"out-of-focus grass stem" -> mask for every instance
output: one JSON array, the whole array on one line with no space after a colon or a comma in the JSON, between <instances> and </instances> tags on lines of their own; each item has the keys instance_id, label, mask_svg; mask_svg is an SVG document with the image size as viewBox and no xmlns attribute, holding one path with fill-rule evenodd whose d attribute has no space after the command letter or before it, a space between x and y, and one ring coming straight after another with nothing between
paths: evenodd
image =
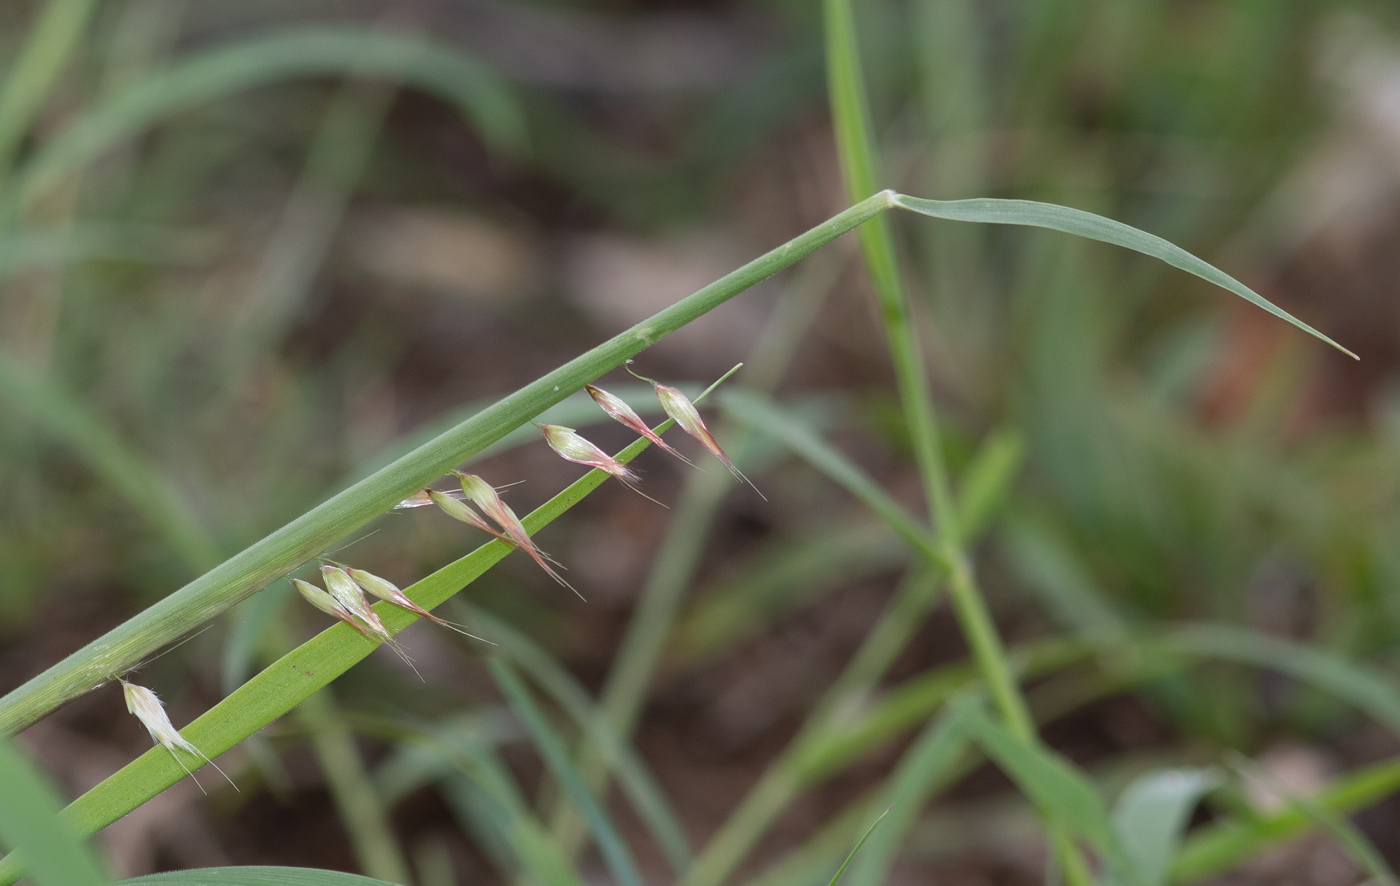
<instances>
[{"instance_id":1,"label":"out-of-focus grass stem","mask_svg":"<svg viewBox=\"0 0 1400 886\"><path fill-rule=\"evenodd\" d=\"M7 177L19 147L57 79L70 59L97 4L95 0L49 0L30 30L20 55L6 75L6 85L0 96L0 181Z\"/></svg>"}]
</instances>

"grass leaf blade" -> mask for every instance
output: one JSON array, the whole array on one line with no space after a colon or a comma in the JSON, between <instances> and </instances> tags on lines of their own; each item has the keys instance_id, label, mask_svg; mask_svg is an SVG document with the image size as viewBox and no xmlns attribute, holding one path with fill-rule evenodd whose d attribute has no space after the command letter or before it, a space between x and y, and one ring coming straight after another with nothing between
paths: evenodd
<instances>
[{"instance_id":1,"label":"grass leaf blade","mask_svg":"<svg viewBox=\"0 0 1400 886\"><path fill-rule=\"evenodd\" d=\"M1357 360L1357 355L1314 328L1278 307L1236 279L1167 240L1102 216L1068 207L1034 201L981 198L964 200L942 201L899 195L894 199L897 206L931 217L968 222L1041 227L1120 246L1158 259L1234 293Z\"/></svg>"}]
</instances>

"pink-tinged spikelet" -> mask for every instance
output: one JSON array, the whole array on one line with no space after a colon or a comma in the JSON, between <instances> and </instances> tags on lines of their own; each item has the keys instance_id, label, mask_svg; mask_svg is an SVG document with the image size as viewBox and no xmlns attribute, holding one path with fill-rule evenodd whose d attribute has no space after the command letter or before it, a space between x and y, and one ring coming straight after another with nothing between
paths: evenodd
<instances>
[{"instance_id":1,"label":"pink-tinged spikelet","mask_svg":"<svg viewBox=\"0 0 1400 886\"><path fill-rule=\"evenodd\" d=\"M434 494L460 501L463 496L459 491L441 491L426 489L422 489L404 499L394 506L393 510L404 510L429 506L436 503Z\"/></svg>"},{"instance_id":2,"label":"pink-tinged spikelet","mask_svg":"<svg viewBox=\"0 0 1400 886\"><path fill-rule=\"evenodd\" d=\"M292 583L304 599L323 612L347 624L368 639L375 640L367 628L363 626L328 592L320 587L300 579L293 578Z\"/></svg>"},{"instance_id":3,"label":"pink-tinged spikelet","mask_svg":"<svg viewBox=\"0 0 1400 886\"><path fill-rule=\"evenodd\" d=\"M173 726L158 695L151 689L128 682L118 677L123 690L124 697L128 711L135 716L147 730L154 742L166 748L178 763L204 792L202 786L176 752L177 748L186 752L213 766L238 791L237 785L211 759L185 738Z\"/></svg>"},{"instance_id":4,"label":"pink-tinged spikelet","mask_svg":"<svg viewBox=\"0 0 1400 886\"><path fill-rule=\"evenodd\" d=\"M515 513L501 498L492 486L477 475L455 472L466 498L498 524L505 535L508 543L524 551L557 582L571 590L582 599L582 595L550 566L546 555L536 545Z\"/></svg>"},{"instance_id":5,"label":"pink-tinged spikelet","mask_svg":"<svg viewBox=\"0 0 1400 886\"><path fill-rule=\"evenodd\" d=\"M754 484L740 471L723 451L704 423L695 405L679 390L673 387L652 381L657 396L666 414L676 422L684 431L696 439L721 462L734 477L749 485L763 497Z\"/></svg>"},{"instance_id":6,"label":"pink-tinged spikelet","mask_svg":"<svg viewBox=\"0 0 1400 886\"><path fill-rule=\"evenodd\" d=\"M507 543L511 543L511 539L506 536L498 529L490 524L467 504L436 490L427 490L431 500L435 504L445 513L452 517L473 527L489 534Z\"/></svg>"},{"instance_id":7,"label":"pink-tinged spikelet","mask_svg":"<svg viewBox=\"0 0 1400 886\"><path fill-rule=\"evenodd\" d=\"M639 482L639 477L630 469L610 456L595 445L578 434L574 429L554 424L542 424L541 427L548 445L565 460L603 471L629 484Z\"/></svg>"},{"instance_id":8,"label":"pink-tinged spikelet","mask_svg":"<svg viewBox=\"0 0 1400 886\"><path fill-rule=\"evenodd\" d=\"M690 460L672 447L653 431L629 405L618 397L589 383L585 388L594 401L611 417L665 451L687 463L694 466Z\"/></svg>"},{"instance_id":9,"label":"pink-tinged spikelet","mask_svg":"<svg viewBox=\"0 0 1400 886\"><path fill-rule=\"evenodd\" d=\"M424 489L413 493L394 506L394 510L411 509L432 505L431 490Z\"/></svg>"},{"instance_id":10,"label":"pink-tinged spikelet","mask_svg":"<svg viewBox=\"0 0 1400 886\"><path fill-rule=\"evenodd\" d=\"M439 617L415 603L397 586L385 579L361 569L346 567L345 572L365 591L369 594L439 625L484 642L489 642L467 632L455 624Z\"/></svg>"}]
</instances>

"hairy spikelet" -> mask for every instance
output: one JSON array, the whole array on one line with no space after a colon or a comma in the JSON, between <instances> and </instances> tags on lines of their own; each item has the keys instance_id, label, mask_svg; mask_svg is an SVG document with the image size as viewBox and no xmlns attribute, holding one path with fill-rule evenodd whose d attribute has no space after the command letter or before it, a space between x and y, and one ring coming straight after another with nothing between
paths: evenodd
<instances>
[{"instance_id":1,"label":"hairy spikelet","mask_svg":"<svg viewBox=\"0 0 1400 886\"><path fill-rule=\"evenodd\" d=\"M441 626L484 642L489 642L467 632L460 626L439 617L415 603L399 588L388 580L364 570L350 567L344 567L346 574L367 593L400 608L415 614Z\"/></svg>"},{"instance_id":2,"label":"hairy spikelet","mask_svg":"<svg viewBox=\"0 0 1400 886\"><path fill-rule=\"evenodd\" d=\"M508 543L524 551L557 582L571 590L582 599L582 595L549 565L547 556L536 545L517 516L491 485L477 475L456 472L464 494L468 500L498 524Z\"/></svg>"},{"instance_id":3,"label":"hairy spikelet","mask_svg":"<svg viewBox=\"0 0 1400 886\"><path fill-rule=\"evenodd\" d=\"M542 424L541 428L549 446L564 459L574 463L601 470L629 484L640 482L636 473L578 434L574 429L554 424Z\"/></svg>"},{"instance_id":4,"label":"hairy spikelet","mask_svg":"<svg viewBox=\"0 0 1400 886\"><path fill-rule=\"evenodd\" d=\"M127 710L138 719L147 730L154 742L166 748L178 763L203 791L202 787L175 750L182 750L213 766L238 791L237 785L206 755L181 735L171 722L159 697L153 690L118 678L122 687Z\"/></svg>"},{"instance_id":5,"label":"hairy spikelet","mask_svg":"<svg viewBox=\"0 0 1400 886\"><path fill-rule=\"evenodd\" d=\"M720 461L735 478L751 486L762 497L756 486L741 472L724 452L706 426L694 404L679 389L652 381L655 391L665 413L671 418L687 433L697 440Z\"/></svg>"},{"instance_id":6,"label":"hairy spikelet","mask_svg":"<svg viewBox=\"0 0 1400 886\"><path fill-rule=\"evenodd\" d=\"M650 428L648 424L622 399L602 389L590 384L584 387L595 402L611 417L660 448L694 467L691 461L672 447Z\"/></svg>"}]
</instances>

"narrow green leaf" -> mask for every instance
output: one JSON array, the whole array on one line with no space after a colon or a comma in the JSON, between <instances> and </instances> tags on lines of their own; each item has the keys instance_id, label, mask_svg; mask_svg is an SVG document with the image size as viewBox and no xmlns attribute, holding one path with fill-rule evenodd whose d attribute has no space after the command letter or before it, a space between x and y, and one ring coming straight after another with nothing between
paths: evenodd
<instances>
[{"instance_id":1,"label":"narrow green leaf","mask_svg":"<svg viewBox=\"0 0 1400 886\"><path fill-rule=\"evenodd\" d=\"M887 807L888 821L880 833L876 834L851 874L853 886L877 886L887 881L888 873L903 840L922 812L930 796L947 783L958 771L958 764L967 756L968 738L957 711L932 719L903 755L882 789L881 800Z\"/></svg>"},{"instance_id":2,"label":"narrow green leaf","mask_svg":"<svg viewBox=\"0 0 1400 886\"><path fill-rule=\"evenodd\" d=\"M1264 785L1275 795L1304 816L1321 831L1328 833L1339 847L1363 870L1370 874L1371 881L1386 886L1397 886L1400 882L1384 857L1358 827L1323 804L1304 796L1292 793L1260 767L1241 755L1236 755L1235 768Z\"/></svg>"},{"instance_id":3,"label":"narrow green leaf","mask_svg":"<svg viewBox=\"0 0 1400 886\"><path fill-rule=\"evenodd\" d=\"M1119 246L1156 258L1234 293L1252 303L1354 358L1359 359L1355 354L1312 327L1279 308L1236 279L1166 240L1133 227L1095 214L1067 207L1033 201L982 198L944 201L897 195L893 198L897 206L931 217L970 222L1041 227Z\"/></svg>"},{"instance_id":4,"label":"narrow green leaf","mask_svg":"<svg viewBox=\"0 0 1400 886\"><path fill-rule=\"evenodd\" d=\"M305 868L265 866L245 866L195 869L167 872L126 879L117 882L123 886L394 886L386 881L343 872Z\"/></svg>"},{"instance_id":5,"label":"narrow green leaf","mask_svg":"<svg viewBox=\"0 0 1400 886\"><path fill-rule=\"evenodd\" d=\"M53 383L38 377L0 352L0 398L28 415L45 433L72 451L89 469L126 501L130 507L157 530L193 570L206 569L219 561L217 546L177 489L142 454L128 444L88 407Z\"/></svg>"},{"instance_id":6,"label":"narrow green leaf","mask_svg":"<svg viewBox=\"0 0 1400 886\"><path fill-rule=\"evenodd\" d=\"M1109 880L1108 886L1135 882L1143 886L1165 886L1172 861L1193 811L1200 799L1219 782L1219 774L1207 769L1170 769L1146 773L1135 780L1124 790L1113 810L1112 824L1125 853L1135 867L1135 878L1122 872Z\"/></svg>"},{"instance_id":7,"label":"narrow green leaf","mask_svg":"<svg viewBox=\"0 0 1400 886\"><path fill-rule=\"evenodd\" d=\"M108 882L87 845L59 815L61 802L56 792L10 742L0 737L0 839L11 852L21 852L31 861L33 886L100 886Z\"/></svg>"},{"instance_id":8,"label":"narrow green leaf","mask_svg":"<svg viewBox=\"0 0 1400 886\"><path fill-rule=\"evenodd\" d=\"M492 656L487 663L497 684L529 733L536 748L574 807L584 819L608 868L621 886L641 886L641 881L630 853L609 817L577 772L563 743L534 702L524 684L509 666L498 657Z\"/></svg>"},{"instance_id":9,"label":"narrow green leaf","mask_svg":"<svg viewBox=\"0 0 1400 886\"><path fill-rule=\"evenodd\" d=\"M1226 625L1202 624L1174 630L1167 635L1167 641L1186 652L1273 669L1319 688L1353 704L1400 735L1400 693L1389 678L1366 666L1350 662L1336 654L1292 641Z\"/></svg>"},{"instance_id":10,"label":"narrow green leaf","mask_svg":"<svg viewBox=\"0 0 1400 886\"><path fill-rule=\"evenodd\" d=\"M505 622L478 608L464 607L470 615L466 622L488 636L564 710L572 717L580 729L603 754L616 773L621 787L677 875L682 874L692 861L692 851L682 828L659 786L634 749L622 739L577 681L543 649Z\"/></svg>"},{"instance_id":11,"label":"narrow green leaf","mask_svg":"<svg viewBox=\"0 0 1400 886\"><path fill-rule=\"evenodd\" d=\"M871 825L846 857L841 866L826 886L836 886L842 878L846 870L870 837L888 814L890 810L886 809Z\"/></svg>"},{"instance_id":12,"label":"narrow green leaf","mask_svg":"<svg viewBox=\"0 0 1400 886\"><path fill-rule=\"evenodd\" d=\"M66 176L166 117L238 91L293 78L334 75L385 79L427 90L456 105L489 140L502 147L522 147L525 129L518 105L496 74L459 50L411 35L358 27L316 27L293 29L206 50L164 66L128 86L44 143L30 161L16 171L16 184L9 189L8 199L30 201Z\"/></svg>"},{"instance_id":13,"label":"narrow green leaf","mask_svg":"<svg viewBox=\"0 0 1400 886\"><path fill-rule=\"evenodd\" d=\"M1205 826L1188 838L1172 862L1171 880L1175 883L1193 882L1231 869L1271 847L1307 832L1311 821L1299 809L1290 808L1246 822L1229 820ZM1336 814L1349 814L1379 801L1400 790L1400 758L1392 758L1356 770L1338 779L1313 798L1312 802Z\"/></svg>"},{"instance_id":14,"label":"narrow green leaf","mask_svg":"<svg viewBox=\"0 0 1400 886\"><path fill-rule=\"evenodd\" d=\"M944 563L943 553L932 544L928 530L921 526L863 471L803 423L766 398L742 390L726 391L720 398L721 406L727 414L757 432L774 438L864 503L915 549L936 563Z\"/></svg>"},{"instance_id":15,"label":"narrow green leaf","mask_svg":"<svg viewBox=\"0 0 1400 886\"><path fill-rule=\"evenodd\" d=\"M1025 444L1020 433L1013 428L1006 428L991 433L979 448L964 472L957 500L960 537L966 541L977 538L1003 501L1012 482L1024 459Z\"/></svg>"},{"instance_id":16,"label":"narrow green leaf","mask_svg":"<svg viewBox=\"0 0 1400 886\"><path fill-rule=\"evenodd\" d=\"M1022 741L987 715L977 699L954 702L965 730L1034 802L1036 806L1084 836L1100 849L1111 854L1119 854L1116 837L1103 801L1094 787L1071 765L1043 746Z\"/></svg>"}]
</instances>

